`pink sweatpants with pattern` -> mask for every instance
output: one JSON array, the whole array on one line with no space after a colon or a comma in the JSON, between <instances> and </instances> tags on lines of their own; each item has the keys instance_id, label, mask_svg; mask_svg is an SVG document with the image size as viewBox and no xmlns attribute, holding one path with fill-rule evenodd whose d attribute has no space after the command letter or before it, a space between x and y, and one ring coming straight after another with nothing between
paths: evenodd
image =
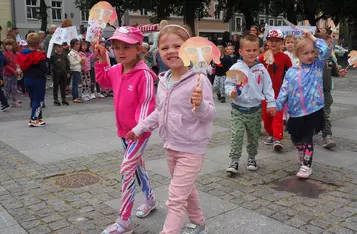
<instances>
[{"instance_id":1,"label":"pink sweatpants with pattern","mask_svg":"<svg viewBox=\"0 0 357 234\"><path fill-rule=\"evenodd\" d=\"M127 221L131 216L131 212L133 207L136 189L135 177L136 179L137 177L138 183L141 187L142 191L145 195L146 200L151 200L155 199L152 188L149 182L149 178L145 168L145 164L142 157L143 153L149 139L140 139L136 141L127 141L126 139L122 138L123 147L125 152L123 161L121 166L120 173L122 177L122 188L121 207L119 215L122 220Z\"/></svg>"}]
</instances>

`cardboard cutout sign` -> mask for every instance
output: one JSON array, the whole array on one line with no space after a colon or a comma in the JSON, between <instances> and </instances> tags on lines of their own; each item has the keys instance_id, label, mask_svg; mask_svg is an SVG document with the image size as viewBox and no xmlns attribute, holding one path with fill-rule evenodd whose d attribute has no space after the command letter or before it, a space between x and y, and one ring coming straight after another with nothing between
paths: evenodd
<instances>
[{"instance_id":1,"label":"cardboard cutout sign","mask_svg":"<svg viewBox=\"0 0 357 234\"><path fill-rule=\"evenodd\" d=\"M117 19L117 14L115 10L111 4L105 1L100 1L92 7L89 13L89 18L88 22L89 26L87 29L86 37L86 41L90 42L94 39L98 39L98 42L102 37L102 33L104 28L106 27L107 23L113 25Z\"/></svg>"},{"instance_id":2,"label":"cardboard cutout sign","mask_svg":"<svg viewBox=\"0 0 357 234\"><path fill-rule=\"evenodd\" d=\"M267 63L265 64L271 65L275 62L274 60L274 56L272 50L269 50L265 52L264 57L264 61Z\"/></svg>"},{"instance_id":3,"label":"cardboard cutout sign","mask_svg":"<svg viewBox=\"0 0 357 234\"><path fill-rule=\"evenodd\" d=\"M76 29L76 26L75 26L64 28L58 27L53 35L52 35L47 52L47 58L50 58L51 56L54 44L58 44L61 45L65 42L69 45L70 45L70 41L75 38L78 38L78 34Z\"/></svg>"},{"instance_id":4,"label":"cardboard cutout sign","mask_svg":"<svg viewBox=\"0 0 357 234\"><path fill-rule=\"evenodd\" d=\"M232 80L235 84L240 85L246 85L248 82L248 78L246 74L239 70L228 70L226 74L226 78Z\"/></svg>"},{"instance_id":5,"label":"cardboard cutout sign","mask_svg":"<svg viewBox=\"0 0 357 234\"><path fill-rule=\"evenodd\" d=\"M217 64L220 64L220 52L216 46L211 42L204 38L200 37L192 37L184 43L181 47L179 52L179 56L183 61L185 66L192 66L193 71L200 73L206 73L209 65L212 60Z\"/></svg>"},{"instance_id":6,"label":"cardboard cutout sign","mask_svg":"<svg viewBox=\"0 0 357 234\"><path fill-rule=\"evenodd\" d=\"M357 52L356 50L352 50L348 55L349 58L348 61L349 64L348 67L350 66L354 66L352 67L355 68L357 67Z\"/></svg>"}]
</instances>

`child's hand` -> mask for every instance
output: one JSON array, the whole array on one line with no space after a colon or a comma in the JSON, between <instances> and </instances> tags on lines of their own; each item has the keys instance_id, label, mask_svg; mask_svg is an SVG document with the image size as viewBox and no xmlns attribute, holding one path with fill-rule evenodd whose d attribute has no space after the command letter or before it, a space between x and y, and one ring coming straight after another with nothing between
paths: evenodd
<instances>
[{"instance_id":1,"label":"child's hand","mask_svg":"<svg viewBox=\"0 0 357 234\"><path fill-rule=\"evenodd\" d=\"M192 104L196 105L194 106L198 106L202 103L203 99L202 90L201 88L195 88L195 89L192 95L191 100Z\"/></svg>"},{"instance_id":2,"label":"child's hand","mask_svg":"<svg viewBox=\"0 0 357 234\"><path fill-rule=\"evenodd\" d=\"M133 131L129 131L126 136L127 141L128 140L131 140L136 141L138 137L137 137Z\"/></svg>"},{"instance_id":3,"label":"child's hand","mask_svg":"<svg viewBox=\"0 0 357 234\"><path fill-rule=\"evenodd\" d=\"M98 58L99 56L99 62L102 63L107 63L106 55L107 51L105 47L102 46L97 44L96 46L95 44L95 54Z\"/></svg>"},{"instance_id":4,"label":"child's hand","mask_svg":"<svg viewBox=\"0 0 357 234\"><path fill-rule=\"evenodd\" d=\"M85 57L81 57L80 63L83 64L85 63L86 59Z\"/></svg>"},{"instance_id":5,"label":"child's hand","mask_svg":"<svg viewBox=\"0 0 357 234\"><path fill-rule=\"evenodd\" d=\"M341 69L340 71L339 69L338 75L341 77L345 77L347 73L347 70L345 69Z\"/></svg>"},{"instance_id":6,"label":"child's hand","mask_svg":"<svg viewBox=\"0 0 357 234\"><path fill-rule=\"evenodd\" d=\"M311 39L313 41L317 40L316 39L314 35L313 35L311 31L305 30L303 30L304 34L305 37Z\"/></svg>"},{"instance_id":7,"label":"child's hand","mask_svg":"<svg viewBox=\"0 0 357 234\"><path fill-rule=\"evenodd\" d=\"M271 116L275 116L277 114L277 110L276 107L272 107L274 108L267 108L267 114L268 112Z\"/></svg>"},{"instance_id":8,"label":"child's hand","mask_svg":"<svg viewBox=\"0 0 357 234\"><path fill-rule=\"evenodd\" d=\"M233 89L231 93L231 98L234 99L238 96L238 93L236 89Z\"/></svg>"}]
</instances>

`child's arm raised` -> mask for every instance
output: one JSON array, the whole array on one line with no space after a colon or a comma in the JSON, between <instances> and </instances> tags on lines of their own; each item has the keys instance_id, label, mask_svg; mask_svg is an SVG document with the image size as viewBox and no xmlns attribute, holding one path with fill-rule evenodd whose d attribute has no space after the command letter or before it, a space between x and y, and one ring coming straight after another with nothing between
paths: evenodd
<instances>
[{"instance_id":1,"label":"child's arm raised","mask_svg":"<svg viewBox=\"0 0 357 234\"><path fill-rule=\"evenodd\" d=\"M95 48L95 52L97 57L99 57L99 62L96 63L95 66L96 81L100 84L99 85L105 88L112 88L112 77L114 76L115 70L111 69L110 66L107 61L106 56L107 51L106 48L100 45L96 45Z\"/></svg>"},{"instance_id":2,"label":"child's arm raised","mask_svg":"<svg viewBox=\"0 0 357 234\"><path fill-rule=\"evenodd\" d=\"M216 110L213 99L212 92L212 87L211 83L208 78L202 75L201 76L201 81L200 88L196 88L193 93L192 96L192 103L197 105L196 106L194 114L198 117L198 118L201 122L210 123L208 122L213 122L216 116Z\"/></svg>"},{"instance_id":3,"label":"child's arm raised","mask_svg":"<svg viewBox=\"0 0 357 234\"><path fill-rule=\"evenodd\" d=\"M330 49L325 41L321 39L316 38L310 31L304 31L304 36L309 39L313 41L315 47L318 51L318 60L321 67L325 66L326 61L327 59L331 54L331 49Z\"/></svg>"}]
</instances>

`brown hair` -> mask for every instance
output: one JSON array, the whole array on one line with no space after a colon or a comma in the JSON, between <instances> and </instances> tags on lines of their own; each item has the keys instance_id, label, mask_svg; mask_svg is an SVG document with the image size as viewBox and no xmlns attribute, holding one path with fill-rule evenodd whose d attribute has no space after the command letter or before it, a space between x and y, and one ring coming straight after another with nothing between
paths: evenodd
<instances>
[{"instance_id":1,"label":"brown hair","mask_svg":"<svg viewBox=\"0 0 357 234\"><path fill-rule=\"evenodd\" d=\"M240 48L242 49L245 43L245 42L249 41L250 42L258 43L259 46L259 37L255 35L251 34L247 34L245 35L242 37L241 36L240 43Z\"/></svg>"},{"instance_id":2,"label":"brown hair","mask_svg":"<svg viewBox=\"0 0 357 234\"><path fill-rule=\"evenodd\" d=\"M293 39L295 41L296 40L296 36L292 34L290 34L286 36L284 40L284 45L288 40Z\"/></svg>"},{"instance_id":3,"label":"brown hair","mask_svg":"<svg viewBox=\"0 0 357 234\"><path fill-rule=\"evenodd\" d=\"M63 20L61 27L64 28L73 26L72 21L68 19L64 19L66 20Z\"/></svg>"},{"instance_id":4,"label":"brown hair","mask_svg":"<svg viewBox=\"0 0 357 234\"><path fill-rule=\"evenodd\" d=\"M188 40L192 35L192 33L191 29L187 26L183 25L184 26L174 25L167 25L169 26L165 26L163 30L160 31L158 38L158 47L159 45L160 39L164 36L168 34L174 34L178 36L184 41Z\"/></svg>"},{"instance_id":5,"label":"brown hair","mask_svg":"<svg viewBox=\"0 0 357 234\"><path fill-rule=\"evenodd\" d=\"M17 52L17 42L16 44L15 40L11 39L5 39L4 42L4 48L5 50L5 46L8 45L12 45L12 52L15 53Z\"/></svg>"},{"instance_id":6,"label":"brown hair","mask_svg":"<svg viewBox=\"0 0 357 234\"><path fill-rule=\"evenodd\" d=\"M252 29L250 28L255 28L257 32L256 36L257 35L258 36L260 32L259 27L255 25L253 25L249 28Z\"/></svg>"},{"instance_id":7,"label":"brown hair","mask_svg":"<svg viewBox=\"0 0 357 234\"><path fill-rule=\"evenodd\" d=\"M27 42L29 46L35 46L39 45L41 40L39 34L35 33L31 33L27 35Z\"/></svg>"},{"instance_id":8,"label":"brown hair","mask_svg":"<svg viewBox=\"0 0 357 234\"><path fill-rule=\"evenodd\" d=\"M310 43L313 44L313 42L309 39L305 37L302 37L295 40L294 45L294 53L293 53L295 57L298 57L298 55L302 48L306 46L306 45Z\"/></svg>"},{"instance_id":9,"label":"brown hair","mask_svg":"<svg viewBox=\"0 0 357 234\"><path fill-rule=\"evenodd\" d=\"M326 33L327 34L322 33L318 33L314 36L317 38L319 38L326 41L326 40L331 39L331 35L330 35Z\"/></svg>"}]
</instances>

